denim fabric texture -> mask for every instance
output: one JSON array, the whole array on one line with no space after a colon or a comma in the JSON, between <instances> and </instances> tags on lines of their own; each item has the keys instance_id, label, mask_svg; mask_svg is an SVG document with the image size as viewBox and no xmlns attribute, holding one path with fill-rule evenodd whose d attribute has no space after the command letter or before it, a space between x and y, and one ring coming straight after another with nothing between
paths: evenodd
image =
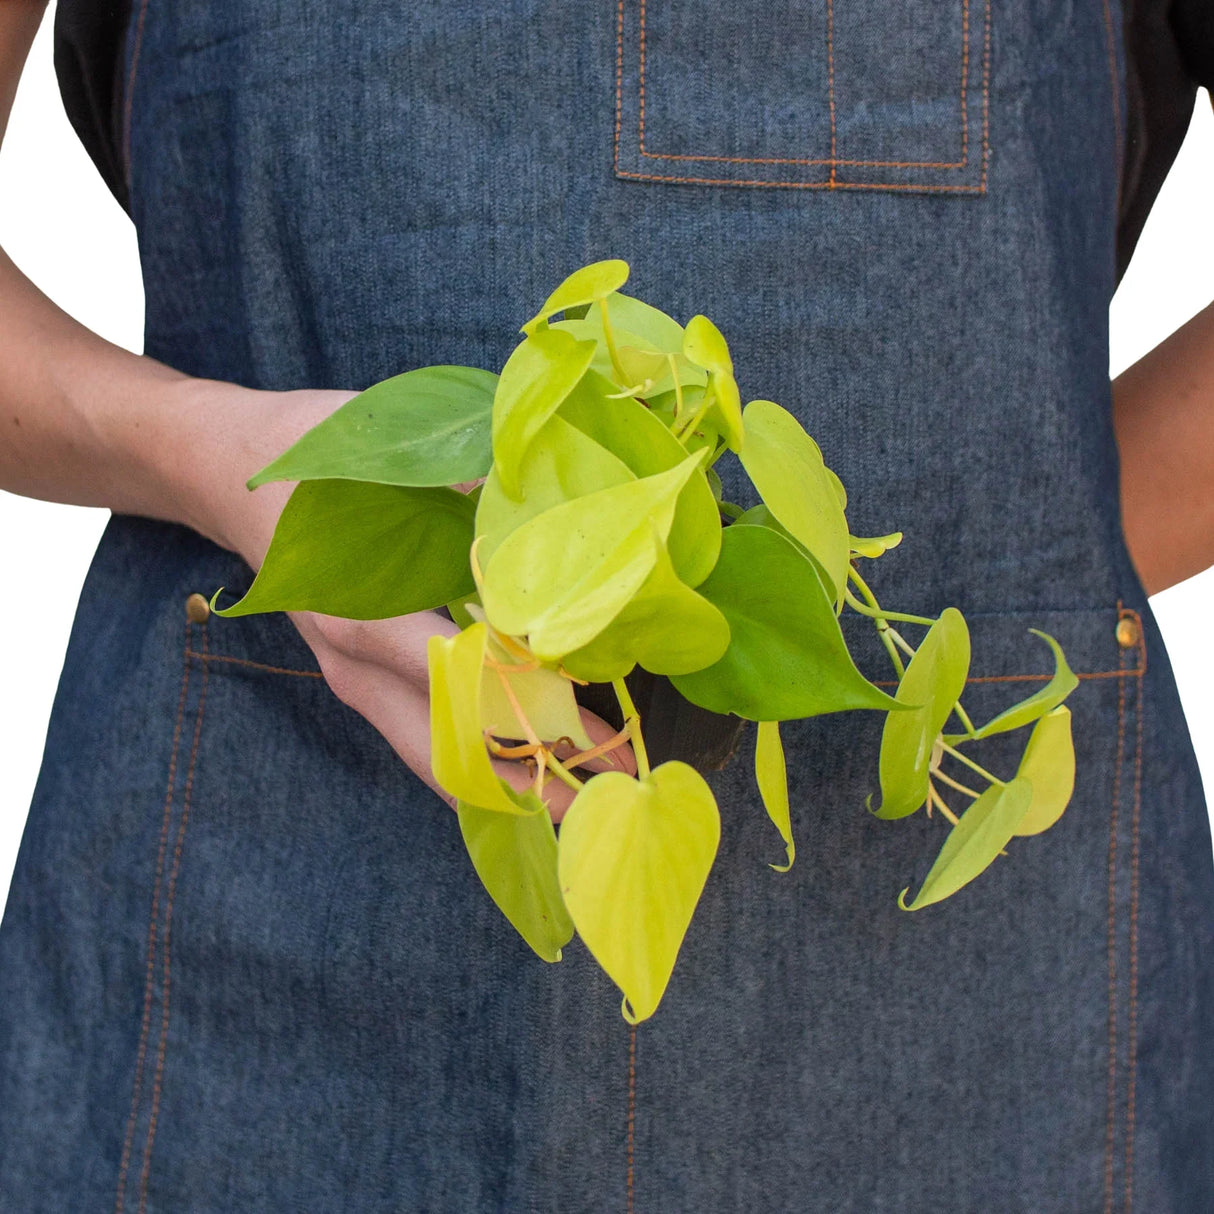
<instances>
[{"instance_id":1,"label":"denim fabric texture","mask_svg":"<svg viewBox=\"0 0 1214 1214\"><path fill-rule=\"evenodd\" d=\"M911 612L966 611L975 647L966 707L983 719L1043 683L1052 663L1033 626L1061 641L1076 672L1077 795L1055 830L1023 841L955 900L907 916L894 897L923 878L945 835L939 818L880 823L863 810L876 781L879 716L829 717L786 727L798 862L787 876L768 871L782 850L753 789L748 750L712 779L723 813L722 848L660 1011L634 1031L620 1018L618 993L576 942L557 967L536 960L493 907L468 862L454 818L364 720L333 697L285 616L187 622L186 596L249 585L243 563L182 528L121 516L110 522L83 594L0 942L0 1206L22 1212L740 1211L1192 1214L1214 1208L1214 866L1200 781L1165 651L1122 541L1107 366L1122 109L1120 26L1108 0L733 0L620 0L610 3L341 0L136 0L127 45L128 172L147 289L147 352L187 372L264 388L359 387L408 368L442 361L498 368L536 305L569 270L601 256L632 262L630 290L682 319L703 310L730 339L743 395L773 398L800 416L848 487L855 533L907 532L872 572L881 601ZM848 623L862 670L880 680L890 668L870 628ZM1006 774L1018 739L990 741L983 762Z\"/></svg>"}]
</instances>

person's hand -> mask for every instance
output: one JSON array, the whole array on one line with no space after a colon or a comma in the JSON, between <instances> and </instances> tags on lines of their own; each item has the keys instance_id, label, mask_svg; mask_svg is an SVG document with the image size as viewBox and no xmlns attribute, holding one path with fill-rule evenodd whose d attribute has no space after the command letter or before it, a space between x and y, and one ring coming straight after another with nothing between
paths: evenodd
<instances>
[{"instance_id":1,"label":"person's hand","mask_svg":"<svg viewBox=\"0 0 1214 1214\"><path fill-rule=\"evenodd\" d=\"M431 771L427 642L431 635L452 636L460 629L443 615L429 611L384 620L356 621L310 612L287 613L312 651L331 690L381 733L402 760L449 804L453 801L438 785ZM229 429L224 468L216 469L198 506L196 528L243 557L255 570L261 566L279 515L294 485L282 483L266 484L251 493L243 487L246 479L353 395L349 392L315 391L255 393L201 380L196 390L207 396L209 411L234 409L233 417L262 419L259 425L238 424ZM631 749L625 744L585 764L588 771L636 771ZM522 791L532 784L535 770L521 761L493 760L495 770L513 787ZM572 800L574 791L557 779L549 779L542 792L554 820L559 822ZM595 746L610 739L616 731L598 716L582 709L585 728ZM567 757L573 749L557 749L557 758Z\"/></svg>"}]
</instances>

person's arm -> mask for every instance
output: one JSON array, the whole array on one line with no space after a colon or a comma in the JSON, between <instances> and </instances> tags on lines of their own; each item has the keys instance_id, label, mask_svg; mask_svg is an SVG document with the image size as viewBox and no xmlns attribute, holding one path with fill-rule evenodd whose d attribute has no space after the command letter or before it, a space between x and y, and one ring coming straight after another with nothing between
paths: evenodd
<instances>
[{"instance_id":1,"label":"person's arm","mask_svg":"<svg viewBox=\"0 0 1214 1214\"><path fill-rule=\"evenodd\" d=\"M1114 422L1121 463L1121 503L1127 546L1148 594L1154 594L1214 565L1214 307L1213 303L1113 381Z\"/></svg>"},{"instance_id":2,"label":"person's arm","mask_svg":"<svg viewBox=\"0 0 1214 1214\"><path fill-rule=\"evenodd\" d=\"M51 501L100 507L185 524L259 568L291 486L279 482L248 493L244 483L254 473L353 394L329 391L262 392L230 384L187 377L152 359L132 354L88 331L45 297L0 249L0 489ZM386 621L355 622L305 612L290 614L335 693L374 725L415 772L435 788L429 764L429 719L426 644L430 635L457 632L452 622L430 611ZM0 139L6 126L16 86L45 5L45 0L0 0ZM556 814L562 811L571 797L559 782L545 791ZM519 764L499 764L500 773L521 788L530 780ZM615 732L587 713L587 728L596 742ZM631 766L631 756L622 749L599 767ZM0 189L19 189L21 183L0 179Z\"/></svg>"}]
</instances>

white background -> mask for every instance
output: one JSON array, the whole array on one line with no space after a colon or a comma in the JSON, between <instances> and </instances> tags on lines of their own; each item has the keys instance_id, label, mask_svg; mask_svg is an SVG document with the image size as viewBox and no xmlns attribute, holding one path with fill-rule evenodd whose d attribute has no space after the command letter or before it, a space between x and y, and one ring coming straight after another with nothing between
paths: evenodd
<instances>
[{"instance_id":1,"label":"white background","mask_svg":"<svg viewBox=\"0 0 1214 1214\"><path fill-rule=\"evenodd\" d=\"M0 158L0 244L46 293L74 316L109 339L136 351L141 350L143 301L133 228L100 180L64 116L51 68L50 14L33 49ZM108 512L35 502L0 493L0 901L4 899L38 767L48 718L81 583ZM1208 221L1214 192L1214 114L1203 92L1189 138L1153 212L1135 258L1111 309L1111 373L1117 374L1214 298L1214 226ZM1152 599L1169 650L1207 788L1214 788L1214 574L1213 570Z\"/></svg>"}]
</instances>

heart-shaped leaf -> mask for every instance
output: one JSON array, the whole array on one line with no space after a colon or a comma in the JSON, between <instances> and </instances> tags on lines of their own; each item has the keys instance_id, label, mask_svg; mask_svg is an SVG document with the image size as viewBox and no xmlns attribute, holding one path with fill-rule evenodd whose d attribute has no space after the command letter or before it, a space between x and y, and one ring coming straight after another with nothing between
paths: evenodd
<instances>
[{"instance_id":1,"label":"heart-shaped leaf","mask_svg":"<svg viewBox=\"0 0 1214 1214\"><path fill-rule=\"evenodd\" d=\"M734 524L725 530L720 558L699 592L722 611L730 628L730 645L722 659L707 669L672 679L679 691L694 703L717 713L733 713L755 721L778 721L858 708L885 709L896 707L894 700L863 678L849 654L829 594L812 560L777 532L765 527Z\"/></svg>"},{"instance_id":2,"label":"heart-shaped leaf","mask_svg":"<svg viewBox=\"0 0 1214 1214\"><path fill-rule=\"evenodd\" d=\"M556 411L588 369L595 350L593 343L577 341L568 334L554 329L545 329L528 336L512 353L504 366L497 386L492 411L492 434L494 465L505 491L517 500L521 495L519 480L522 462L532 441L546 422Z\"/></svg>"},{"instance_id":3,"label":"heart-shaped leaf","mask_svg":"<svg viewBox=\"0 0 1214 1214\"><path fill-rule=\"evenodd\" d=\"M883 730L879 762L882 803L875 816L884 819L897 819L913 813L926 802L933 747L964 688L970 661L970 640L965 620L959 611L948 607L931 627L903 675L895 696L899 704L918 707L888 715Z\"/></svg>"},{"instance_id":4,"label":"heart-shaped leaf","mask_svg":"<svg viewBox=\"0 0 1214 1214\"><path fill-rule=\"evenodd\" d=\"M740 460L766 505L783 526L815 556L831 581L831 595L837 610L842 601L850 560L850 535L842 505L822 459L820 449L792 414L773 402L758 400L748 403L744 413L746 439L740 452Z\"/></svg>"},{"instance_id":5,"label":"heart-shaped leaf","mask_svg":"<svg viewBox=\"0 0 1214 1214\"><path fill-rule=\"evenodd\" d=\"M484 370L459 366L432 366L413 370L376 384L344 404L248 481L249 489L276 480L346 479L404 486L449 486L486 476L491 463L491 412L498 376Z\"/></svg>"},{"instance_id":6,"label":"heart-shaped leaf","mask_svg":"<svg viewBox=\"0 0 1214 1214\"><path fill-rule=\"evenodd\" d=\"M1044 715L1035 725L1024 753L1017 775L1028 780L1032 788L1031 804L1014 832L1018 837L1041 833L1056 823L1068 805L1074 790L1076 764L1072 735L1071 712L1066 706L1059 706Z\"/></svg>"},{"instance_id":7,"label":"heart-shaped leaf","mask_svg":"<svg viewBox=\"0 0 1214 1214\"><path fill-rule=\"evenodd\" d=\"M571 939L575 928L562 899L557 873L558 849L552 821L541 802L528 792L523 799L533 812L522 815L501 813L458 802L458 814L461 833L474 866L489 895L527 944L546 962L560 962L563 947Z\"/></svg>"},{"instance_id":8,"label":"heart-shaped leaf","mask_svg":"<svg viewBox=\"0 0 1214 1214\"><path fill-rule=\"evenodd\" d=\"M482 489L476 515L477 557L484 568L502 541L524 523L553 507L587 494L635 479L628 467L613 454L566 421L558 413L548 420L532 441L520 465L518 476L520 499L515 499L504 491L496 466L490 473Z\"/></svg>"},{"instance_id":9,"label":"heart-shaped leaf","mask_svg":"<svg viewBox=\"0 0 1214 1214\"><path fill-rule=\"evenodd\" d=\"M516 815L534 811L493 771L481 727L481 678L487 640L486 624L478 622L452 638L434 635L428 639L431 746L431 767L437 782L453 797L486 810Z\"/></svg>"},{"instance_id":10,"label":"heart-shaped leaf","mask_svg":"<svg viewBox=\"0 0 1214 1214\"><path fill-rule=\"evenodd\" d=\"M573 272L553 291L534 318L524 325L522 331L529 335L535 333L544 321L556 313L593 303L618 290L627 280L630 270L628 263L617 259L609 259L592 263Z\"/></svg>"},{"instance_id":11,"label":"heart-shaped leaf","mask_svg":"<svg viewBox=\"0 0 1214 1214\"><path fill-rule=\"evenodd\" d=\"M971 734L948 735L945 740L951 745L963 740L976 740L1016 729L1038 720L1059 705L1078 685L1078 678L1070 669L1061 646L1053 637L1036 629L1028 630L1045 640L1052 650L1055 661L1055 672L1048 683L1032 695L1007 709Z\"/></svg>"},{"instance_id":12,"label":"heart-shaped leaf","mask_svg":"<svg viewBox=\"0 0 1214 1214\"><path fill-rule=\"evenodd\" d=\"M910 904L904 900L909 887L901 892L898 900L900 908L910 911L917 910L947 898L982 873L998 856L1011 840L1030 803L1032 793L1028 780L1017 778L1005 785L992 785L969 806L949 835L919 892Z\"/></svg>"},{"instance_id":13,"label":"heart-shaped leaf","mask_svg":"<svg viewBox=\"0 0 1214 1214\"><path fill-rule=\"evenodd\" d=\"M604 683L625 677L637 663L650 672L663 675L683 674L713 664L723 655L729 643L729 626L718 608L679 580L664 547L655 535L656 565L635 595L609 625L587 645L567 655L562 663L572 676L591 682Z\"/></svg>"},{"instance_id":14,"label":"heart-shaped leaf","mask_svg":"<svg viewBox=\"0 0 1214 1214\"><path fill-rule=\"evenodd\" d=\"M247 594L230 608L214 609L220 616L231 617L274 611L312 611L353 619L379 619L437 608L474 589L467 555L472 537L474 503L462 494L446 488L413 488L345 480L304 481L295 488L280 516L263 564Z\"/></svg>"},{"instance_id":15,"label":"heart-shaped leaf","mask_svg":"<svg viewBox=\"0 0 1214 1214\"><path fill-rule=\"evenodd\" d=\"M648 777L637 781L621 773L600 773L584 786L567 812L560 832L558 870L565 904L582 939L603 968L624 993L624 1017L635 1024L651 1016L659 1004L717 851L720 832L719 814L709 786L691 766L673 760L654 769Z\"/></svg>"},{"instance_id":16,"label":"heart-shaped leaf","mask_svg":"<svg viewBox=\"0 0 1214 1214\"><path fill-rule=\"evenodd\" d=\"M756 782L767 813L785 843L787 860L784 865L771 865L777 872L787 872L793 865L795 858L795 844L792 836L786 762L777 722L758 722L755 755Z\"/></svg>"},{"instance_id":17,"label":"heart-shaped leaf","mask_svg":"<svg viewBox=\"0 0 1214 1214\"><path fill-rule=\"evenodd\" d=\"M611 385L591 371L562 405L559 415L621 459L637 477L649 477L673 468L684 461L688 453L654 413L632 398L610 399ZM699 469L692 473L679 498L667 544L676 573L689 587L697 587L708 575L717 561L721 540L720 516L706 474Z\"/></svg>"},{"instance_id":18,"label":"heart-shaped leaf","mask_svg":"<svg viewBox=\"0 0 1214 1214\"><path fill-rule=\"evenodd\" d=\"M678 495L701 461L693 454L672 470L593 493L553 508L522 525L502 542L484 572L483 599L488 619L500 633L527 637L534 653L544 661L556 661L591 641L620 611L645 581L656 562L653 528L663 540L669 533Z\"/></svg>"}]
</instances>

